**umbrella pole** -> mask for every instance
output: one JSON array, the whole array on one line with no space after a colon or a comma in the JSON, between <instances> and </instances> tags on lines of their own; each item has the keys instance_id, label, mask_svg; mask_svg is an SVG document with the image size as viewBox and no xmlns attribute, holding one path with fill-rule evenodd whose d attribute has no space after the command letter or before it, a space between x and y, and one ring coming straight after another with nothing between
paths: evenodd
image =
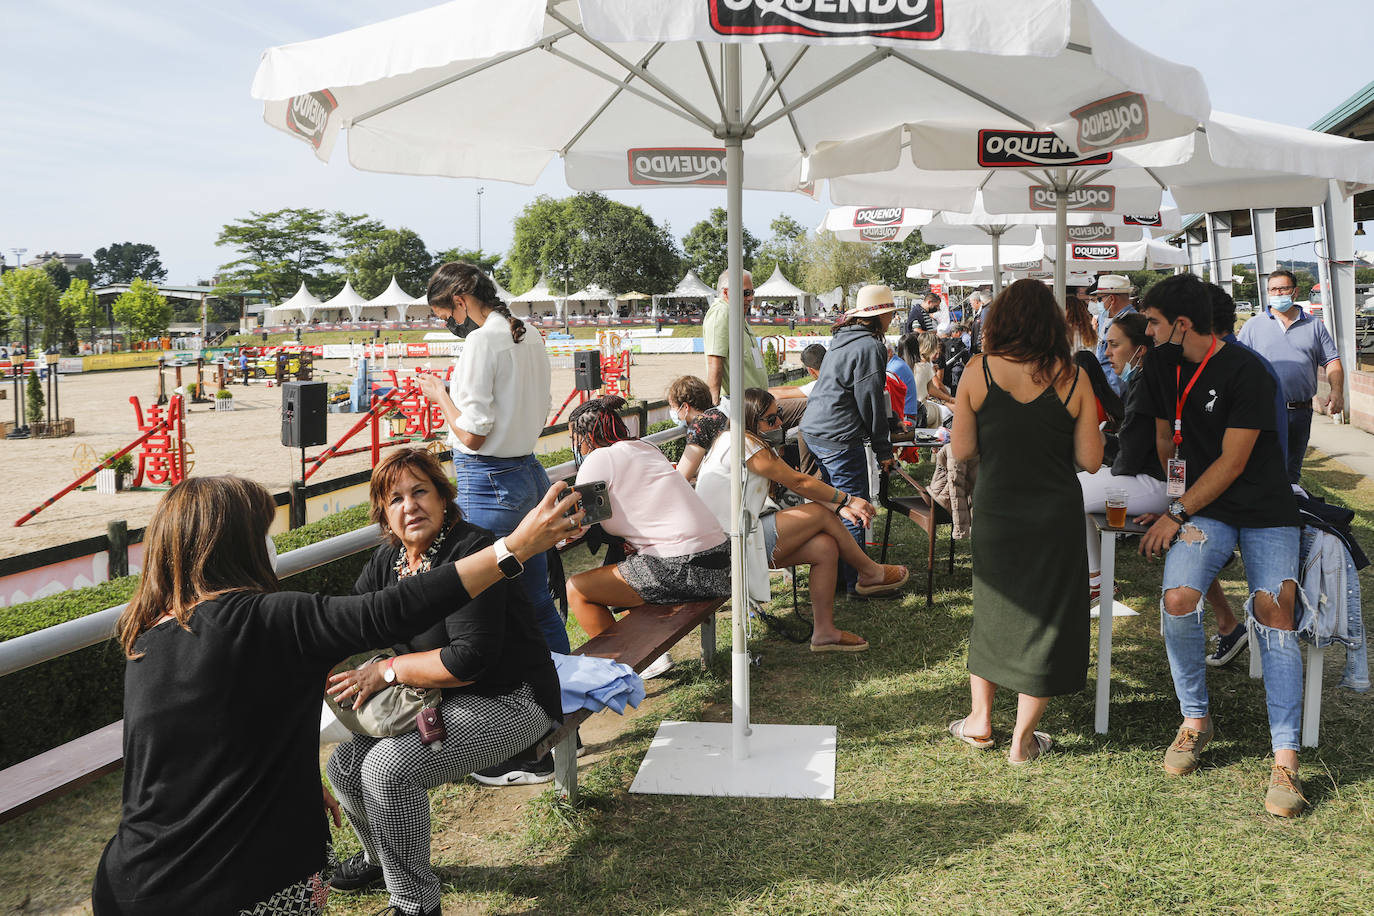
<instances>
[{"instance_id":1,"label":"umbrella pole","mask_svg":"<svg viewBox=\"0 0 1374 916\"><path fill-rule=\"evenodd\" d=\"M744 399L743 360L745 356L745 316L742 289L742 193L743 165L741 124L743 115L740 76L741 49L737 43L726 44L723 77L726 114L727 235L730 345L728 367L730 386L729 420L732 431L730 460L731 526L729 537L731 550L732 660L732 755L735 762L749 759L749 660L745 626L749 591L745 557L743 489L744 447Z\"/></svg>"},{"instance_id":2,"label":"umbrella pole","mask_svg":"<svg viewBox=\"0 0 1374 916\"><path fill-rule=\"evenodd\" d=\"M993 227L990 232L992 269L993 273L992 282L994 298L1001 293L1002 286L1000 251L1000 237L1003 231L1000 227Z\"/></svg>"},{"instance_id":3,"label":"umbrella pole","mask_svg":"<svg viewBox=\"0 0 1374 916\"><path fill-rule=\"evenodd\" d=\"M1066 169L1056 169L1054 173L1054 183L1056 204L1054 290L1055 299L1062 309L1066 309L1067 241L1067 227L1068 182Z\"/></svg>"}]
</instances>

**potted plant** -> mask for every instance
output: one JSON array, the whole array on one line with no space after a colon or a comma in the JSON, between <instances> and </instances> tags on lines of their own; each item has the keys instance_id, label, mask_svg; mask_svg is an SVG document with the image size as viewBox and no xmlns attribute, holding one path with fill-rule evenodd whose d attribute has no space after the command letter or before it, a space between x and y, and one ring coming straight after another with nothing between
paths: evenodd
<instances>
[{"instance_id":1,"label":"potted plant","mask_svg":"<svg viewBox=\"0 0 1374 916\"><path fill-rule=\"evenodd\" d=\"M199 384L195 382L189 382L184 386L186 391L192 402L195 402L199 400L200 388Z\"/></svg>"},{"instance_id":2,"label":"potted plant","mask_svg":"<svg viewBox=\"0 0 1374 916\"><path fill-rule=\"evenodd\" d=\"M214 409L217 411L232 411L234 408L232 391L226 388L222 388L216 392Z\"/></svg>"},{"instance_id":3,"label":"potted plant","mask_svg":"<svg viewBox=\"0 0 1374 916\"><path fill-rule=\"evenodd\" d=\"M97 473L96 479L98 492L113 493L122 491L125 486L125 480L133 471L133 459L128 453L115 458L116 452L111 451L106 453L101 457L102 467Z\"/></svg>"}]
</instances>

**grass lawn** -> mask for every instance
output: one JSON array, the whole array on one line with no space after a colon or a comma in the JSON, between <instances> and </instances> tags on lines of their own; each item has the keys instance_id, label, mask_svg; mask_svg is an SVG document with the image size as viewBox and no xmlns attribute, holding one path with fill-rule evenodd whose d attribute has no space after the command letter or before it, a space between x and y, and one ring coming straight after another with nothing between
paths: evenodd
<instances>
[{"instance_id":1,"label":"grass lawn","mask_svg":"<svg viewBox=\"0 0 1374 916\"><path fill-rule=\"evenodd\" d=\"M644 913L896 914L915 913L1366 913L1374 911L1374 696L1337 689L1344 658L1340 648L1328 651L1320 747L1301 753L1311 813L1291 823L1272 818L1261 809L1270 754L1262 685L1247 676L1245 658L1209 677L1218 734L1193 777L1168 778L1159 762L1179 720L1157 622L1160 567L1123 548L1117 555L1123 600L1142 613L1114 626L1112 731L1104 737L1093 733L1093 679L1081 693L1052 702L1042 727L1056 738L1056 752L1034 766L1012 769L1004 759L1016 697L999 695L994 720L999 748L982 754L950 739L944 726L967 711L966 639L972 612L969 546L959 543L954 576L946 572L941 544L935 606L927 610L923 594L887 601L839 603L836 621L874 644L866 654L817 656L760 629L752 643L754 721L839 726L836 799L832 802L629 795L627 789L657 724L663 718L722 720L729 718L729 625L718 627L722 652L712 672L681 662L663 679L671 685L650 711L598 748L606 757L580 771L583 803L573 810L546 791L520 806L499 792L464 783L435 790L435 861L447 879L445 913L639 914ZM0 829L0 912L16 907L30 893L33 912L87 885L101 846L114 827L120 783L115 775ZM1356 534L1366 548L1374 546L1374 485L1318 453L1307 462L1309 489L1357 510ZM900 522L894 525L896 556L918 568L925 553L922 533ZM330 913L371 914L387 903L384 893L333 897ZM1239 607L1245 582L1239 562L1226 572L1228 592ZM342 854L357 848L347 829L335 833ZM677 649L680 662L692 656L691 637ZM1374 576L1366 569L1360 584L1370 594ZM790 615L790 593L775 608Z\"/></svg>"}]
</instances>

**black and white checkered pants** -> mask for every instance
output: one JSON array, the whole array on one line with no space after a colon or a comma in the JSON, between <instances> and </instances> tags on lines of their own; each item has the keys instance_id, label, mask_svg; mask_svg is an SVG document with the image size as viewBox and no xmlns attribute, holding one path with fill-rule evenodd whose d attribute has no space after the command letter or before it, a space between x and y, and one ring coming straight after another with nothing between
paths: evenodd
<instances>
[{"instance_id":1,"label":"black and white checkered pants","mask_svg":"<svg viewBox=\"0 0 1374 916\"><path fill-rule=\"evenodd\" d=\"M418 732L380 739L357 735L337 747L326 766L329 780L370 862L381 866L392 904L412 913L439 907L442 884L431 869L431 814L427 790L462 778L472 772L501 763L534 744L555 725L525 684L514 692L490 698L464 692L443 699L440 709L447 733L442 749L436 752L421 744Z\"/></svg>"}]
</instances>

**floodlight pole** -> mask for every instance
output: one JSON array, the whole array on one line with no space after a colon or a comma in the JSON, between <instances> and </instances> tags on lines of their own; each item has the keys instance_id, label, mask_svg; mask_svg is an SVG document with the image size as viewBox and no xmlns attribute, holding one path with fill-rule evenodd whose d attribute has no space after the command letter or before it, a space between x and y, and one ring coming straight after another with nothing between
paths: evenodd
<instances>
[{"instance_id":1,"label":"floodlight pole","mask_svg":"<svg viewBox=\"0 0 1374 916\"><path fill-rule=\"evenodd\" d=\"M726 116L723 133L726 155L727 199L727 240L729 343L728 373L730 394L729 415L731 429L730 476L731 511L730 518L732 632L732 755L734 760L743 761L749 758L749 658L745 626L749 593L745 554L745 511L743 502L744 434L744 394L743 361L746 357L742 251L742 219L743 139L741 77L741 49L738 43L727 43L724 47L723 84Z\"/></svg>"}]
</instances>

